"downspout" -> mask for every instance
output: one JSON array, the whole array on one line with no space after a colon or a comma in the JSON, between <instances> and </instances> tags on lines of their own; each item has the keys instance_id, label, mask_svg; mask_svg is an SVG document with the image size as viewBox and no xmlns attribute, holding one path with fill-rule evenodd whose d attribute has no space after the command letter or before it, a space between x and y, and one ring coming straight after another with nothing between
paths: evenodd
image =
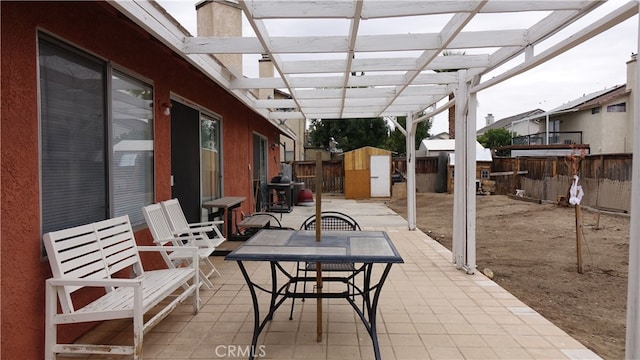
<instances>
[{"instance_id":1,"label":"downspout","mask_svg":"<svg viewBox=\"0 0 640 360\"><path fill-rule=\"evenodd\" d=\"M545 118L546 122L545 127L546 131L545 142L546 145L549 145L549 114L547 111Z\"/></svg>"}]
</instances>

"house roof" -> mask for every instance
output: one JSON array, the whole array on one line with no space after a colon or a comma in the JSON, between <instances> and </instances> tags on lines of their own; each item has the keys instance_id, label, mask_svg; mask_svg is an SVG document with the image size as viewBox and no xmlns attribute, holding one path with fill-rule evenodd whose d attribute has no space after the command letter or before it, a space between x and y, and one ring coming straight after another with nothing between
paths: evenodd
<instances>
[{"instance_id":1,"label":"house roof","mask_svg":"<svg viewBox=\"0 0 640 360\"><path fill-rule=\"evenodd\" d=\"M556 113L574 111L579 111L601 106L627 94L626 85L618 85L598 91L586 95L568 102L549 111L551 113Z\"/></svg>"},{"instance_id":2,"label":"house roof","mask_svg":"<svg viewBox=\"0 0 640 360\"><path fill-rule=\"evenodd\" d=\"M382 152L391 154L394 153L393 151L385 149L375 147L371 146L365 146L363 147L344 152L344 154L358 152L375 150L377 152Z\"/></svg>"},{"instance_id":3,"label":"house roof","mask_svg":"<svg viewBox=\"0 0 640 360\"><path fill-rule=\"evenodd\" d=\"M498 120L482 128L477 131L477 135L480 135L491 129L507 128L514 122L524 119L536 116L537 115L546 113L541 109L528 110L529 111Z\"/></svg>"},{"instance_id":4,"label":"house roof","mask_svg":"<svg viewBox=\"0 0 640 360\"><path fill-rule=\"evenodd\" d=\"M196 37L190 35L153 1L116 0L109 3L175 52L279 128L285 129L288 119L357 118L415 115L445 99L462 84L471 84L470 92L478 92L531 69L637 14L639 8L635 2L630 2L565 38L546 44L548 39L601 5L601 1L503 1L499 0L421 1L313 1L309 0L279 1L240 0L232 3L242 11L254 34L246 37ZM223 66L213 58L214 54L264 54L272 60L276 73L274 78L251 78ZM250 91L261 88L282 90L291 95L292 99L257 99ZM531 14L527 23L515 28L506 19L516 12ZM488 16L492 17L493 30L477 30L474 24ZM297 31L283 34L274 31L273 23L286 23ZM411 31L397 30L401 26L390 26L412 21L420 25ZM490 72L493 76L482 82L482 76ZM538 52L532 50L539 45L546 50Z\"/></svg>"},{"instance_id":5,"label":"house roof","mask_svg":"<svg viewBox=\"0 0 640 360\"><path fill-rule=\"evenodd\" d=\"M431 152L449 152L451 157L455 150L455 139L437 139L433 140L425 139L421 141L420 150L427 150ZM483 147L480 143L476 141L476 161L492 161L491 150Z\"/></svg>"},{"instance_id":6,"label":"house roof","mask_svg":"<svg viewBox=\"0 0 640 360\"><path fill-rule=\"evenodd\" d=\"M420 148L421 150L425 149L429 151L455 151L455 139L423 139L420 144Z\"/></svg>"}]
</instances>

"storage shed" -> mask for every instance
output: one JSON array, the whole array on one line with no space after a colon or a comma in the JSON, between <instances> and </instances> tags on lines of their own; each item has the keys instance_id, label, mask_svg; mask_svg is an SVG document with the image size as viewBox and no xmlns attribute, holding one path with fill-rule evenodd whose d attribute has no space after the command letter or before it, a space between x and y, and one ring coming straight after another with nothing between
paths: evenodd
<instances>
[{"instance_id":1,"label":"storage shed","mask_svg":"<svg viewBox=\"0 0 640 360\"><path fill-rule=\"evenodd\" d=\"M488 153L484 151L476 154L476 190L480 191L486 182L490 180L491 167L492 161L490 150ZM450 154L448 154L449 158L447 168L447 193L453 193L454 183L455 155L454 152Z\"/></svg>"},{"instance_id":2,"label":"storage shed","mask_svg":"<svg viewBox=\"0 0 640 360\"><path fill-rule=\"evenodd\" d=\"M344 153L344 171L345 175L344 192L345 199L363 199L375 197L390 197L391 191L391 176L392 152L388 150L371 147L364 147Z\"/></svg>"}]
</instances>

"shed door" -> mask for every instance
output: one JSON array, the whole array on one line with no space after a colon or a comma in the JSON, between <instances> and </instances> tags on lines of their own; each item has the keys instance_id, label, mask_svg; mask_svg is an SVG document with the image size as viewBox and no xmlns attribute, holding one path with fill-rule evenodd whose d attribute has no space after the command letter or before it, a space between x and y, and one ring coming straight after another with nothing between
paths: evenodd
<instances>
[{"instance_id":1,"label":"shed door","mask_svg":"<svg viewBox=\"0 0 640 360\"><path fill-rule=\"evenodd\" d=\"M370 158L371 193L371 197L390 197L391 178L390 163L390 155L371 155Z\"/></svg>"}]
</instances>

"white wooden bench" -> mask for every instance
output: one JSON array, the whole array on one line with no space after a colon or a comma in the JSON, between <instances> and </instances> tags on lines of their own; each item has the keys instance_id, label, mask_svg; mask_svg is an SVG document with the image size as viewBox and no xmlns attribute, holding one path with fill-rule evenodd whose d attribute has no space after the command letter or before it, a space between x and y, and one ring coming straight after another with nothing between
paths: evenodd
<instances>
[{"instance_id":1,"label":"white wooden bench","mask_svg":"<svg viewBox=\"0 0 640 360\"><path fill-rule=\"evenodd\" d=\"M45 359L55 359L58 353L133 355L134 359L142 358L143 335L164 318L179 304L191 296L194 314L199 311L199 286L198 255L196 247L181 247L181 250L191 249L193 256L192 266L168 269L144 271L138 251L163 251L161 246L137 246L128 216L124 216L44 234L44 242L52 271L53 277L46 281L46 299ZM57 344L57 325L65 324L109 320L131 318L133 323L133 346L84 344ZM80 307L74 301L72 292L89 287L104 288L105 294L88 304ZM113 275L128 268L133 272L129 278L117 278ZM155 311L145 320L144 316L151 309ZM58 299L62 311L58 311Z\"/></svg>"}]
</instances>

